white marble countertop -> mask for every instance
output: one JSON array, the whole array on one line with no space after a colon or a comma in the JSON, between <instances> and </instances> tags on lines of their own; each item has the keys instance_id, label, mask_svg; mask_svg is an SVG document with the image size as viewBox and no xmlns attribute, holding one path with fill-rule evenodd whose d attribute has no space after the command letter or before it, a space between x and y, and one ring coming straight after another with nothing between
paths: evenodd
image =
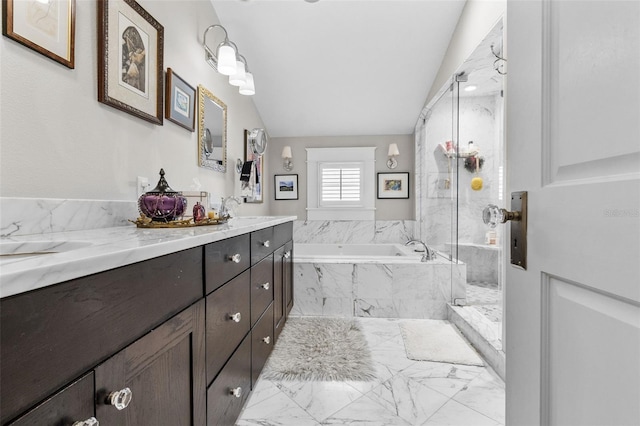
<instances>
[{"instance_id":1,"label":"white marble countertop","mask_svg":"<svg viewBox=\"0 0 640 426\"><path fill-rule=\"evenodd\" d=\"M6 297L58 283L180 251L287 222L295 220L295 216L257 216L253 217L237 217L222 225L196 227L184 229L148 229L138 228L133 225L89 230L53 233L5 238L0 239L0 245L4 243L7 250L19 247L18 243L33 244L42 243L44 247L51 247L60 242L59 248L65 251L43 254L8 256L0 256L0 298ZM50 251L56 251L55 247Z\"/></svg>"}]
</instances>

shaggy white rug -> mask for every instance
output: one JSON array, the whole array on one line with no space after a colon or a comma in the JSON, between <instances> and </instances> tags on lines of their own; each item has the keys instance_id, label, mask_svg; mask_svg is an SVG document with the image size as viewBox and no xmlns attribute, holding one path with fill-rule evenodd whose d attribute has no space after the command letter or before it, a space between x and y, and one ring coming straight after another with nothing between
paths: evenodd
<instances>
[{"instance_id":1,"label":"shaggy white rug","mask_svg":"<svg viewBox=\"0 0 640 426\"><path fill-rule=\"evenodd\" d=\"M446 321L424 320L400 322L400 329L404 341L407 357L413 360L442 362L458 364L483 366L484 363L477 353L466 341L455 327Z\"/></svg>"},{"instance_id":2,"label":"shaggy white rug","mask_svg":"<svg viewBox=\"0 0 640 426\"><path fill-rule=\"evenodd\" d=\"M268 361L262 374L264 378L272 380L360 381L371 381L376 377L368 345L357 321L352 319L313 317L290 317L287 322Z\"/></svg>"}]
</instances>

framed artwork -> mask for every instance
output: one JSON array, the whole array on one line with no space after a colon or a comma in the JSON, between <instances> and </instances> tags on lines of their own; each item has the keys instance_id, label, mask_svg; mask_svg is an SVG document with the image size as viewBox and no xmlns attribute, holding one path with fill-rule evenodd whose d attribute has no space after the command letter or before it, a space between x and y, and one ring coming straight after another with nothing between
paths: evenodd
<instances>
[{"instance_id":1,"label":"framed artwork","mask_svg":"<svg viewBox=\"0 0 640 426\"><path fill-rule=\"evenodd\" d=\"M165 118L191 131L195 131L195 106L196 90L175 73L169 67L166 72L165 85Z\"/></svg>"},{"instance_id":2,"label":"framed artwork","mask_svg":"<svg viewBox=\"0 0 640 426\"><path fill-rule=\"evenodd\" d=\"M164 28L144 9L135 0L98 0L98 101L158 125L163 125L163 97L164 91L163 79L164 75L163 60Z\"/></svg>"},{"instance_id":3,"label":"framed artwork","mask_svg":"<svg viewBox=\"0 0 640 426\"><path fill-rule=\"evenodd\" d=\"M377 194L378 199L409 199L409 172L400 172L398 173L378 173Z\"/></svg>"},{"instance_id":4,"label":"framed artwork","mask_svg":"<svg viewBox=\"0 0 640 426\"><path fill-rule=\"evenodd\" d=\"M47 2L35 1L5 0L3 12L3 34L8 37L72 69L74 68L75 45L75 10L76 0L51 0Z\"/></svg>"},{"instance_id":5,"label":"framed artwork","mask_svg":"<svg viewBox=\"0 0 640 426\"><path fill-rule=\"evenodd\" d=\"M246 130L244 132L245 161L254 161L256 176L256 184L254 193L254 197L245 197L245 203L263 203L263 184L264 156L254 154L249 143L249 135L250 131Z\"/></svg>"},{"instance_id":6,"label":"framed artwork","mask_svg":"<svg viewBox=\"0 0 640 426\"><path fill-rule=\"evenodd\" d=\"M298 200L298 174L291 174L287 175L274 175L275 185L275 200Z\"/></svg>"}]
</instances>

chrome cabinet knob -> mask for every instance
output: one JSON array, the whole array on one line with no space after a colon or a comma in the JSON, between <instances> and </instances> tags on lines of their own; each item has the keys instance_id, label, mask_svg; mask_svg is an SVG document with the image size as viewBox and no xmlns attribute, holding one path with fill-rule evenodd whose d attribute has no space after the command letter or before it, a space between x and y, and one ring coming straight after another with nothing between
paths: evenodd
<instances>
[{"instance_id":1,"label":"chrome cabinet knob","mask_svg":"<svg viewBox=\"0 0 640 426\"><path fill-rule=\"evenodd\" d=\"M72 426L100 426L98 421L95 417L91 417L83 421L78 421L73 423Z\"/></svg>"},{"instance_id":2,"label":"chrome cabinet knob","mask_svg":"<svg viewBox=\"0 0 640 426\"><path fill-rule=\"evenodd\" d=\"M260 286L265 290L269 290L270 286L270 283L268 282L265 283Z\"/></svg>"},{"instance_id":3,"label":"chrome cabinet knob","mask_svg":"<svg viewBox=\"0 0 640 426\"><path fill-rule=\"evenodd\" d=\"M228 260L229 260L235 263L240 263L241 259L241 255L238 253L235 254L230 256L229 255Z\"/></svg>"},{"instance_id":4,"label":"chrome cabinet knob","mask_svg":"<svg viewBox=\"0 0 640 426\"><path fill-rule=\"evenodd\" d=\"M289 259L291 256L291 251L286 251L288 252L285 252L283 257L286 259Z\"/></svg>"},{"instance_id":5,"label":"chrome cabinet knob","mask_svg":"<svg viewBox=\"0 0 640 426\"><path fill-rule=\"evenodd\" d=\"M267 337L262 338L262 341L266 344L270 344L270 336L265 336Z\"/></svg>"},{"instance_id":6,"label":"chrome cabinet knob","mask_svg":"<svg viewBox=\"0 0 640 426\"><path fill-rule=\"evenodd\" d=\"M263 245L264 247L269 248L270 246L270 241L268 240L264 242Z\"/></svg>"},{"instance_id":7,"label":"chrome cabinet knob","mask_svg":"<svg viewBox=\"0 0 640 426\"><path fill-rule=\"evenodd\" d=\"M229 315L229 319L237 323L239 323L241 320L241 314L242 313L238 312L237 313Z\"/></svg>"},{"instance_id":8,"label":"chrome cabinet knob","mask_svg":"<svg viewBox=\"0 0 640 426\"><path fill-rule=\"evenodd\" d=\"M130 403L132 399L132 392L129 387L113 392L109 394L107 398L107 402L111 405L113 405L116 409L121 410L127 408Z\"/></svg>"},{"instance_id":9,"label":"chrome cabinet knob","mask_svg":"<svg viewBox=\"0 0 640 426\"><path fill-rule=\"evenodd\" d=\"M240 398L242 395L242 389L241 387L238 387L230 389L230 395L235 396L233 397Z\"/></svg>"},{"instance_id":10,"label":"chrome cabinet knob","mask_svg":"<svg viewBox=\"0 0 640 426\"><path fill-rule=\"evenodd\" d=\"M521 220L521 212L516 211L514 212L507 211L506 209L500 208L493 204L489 204L488 206L483 209L482 215L484 223L488 225L492 228L495 228L498 223L505 223L510 220L517 221Z\"/></svg>"}]
</instances>

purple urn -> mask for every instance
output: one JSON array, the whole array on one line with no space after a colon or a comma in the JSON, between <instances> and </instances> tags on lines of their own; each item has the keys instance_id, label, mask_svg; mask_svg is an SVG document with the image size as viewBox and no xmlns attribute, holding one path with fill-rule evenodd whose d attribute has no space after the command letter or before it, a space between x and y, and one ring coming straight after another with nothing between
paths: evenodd
<instances>
[{"instance_id":1,"label":"purple urn","mask_svg":"<svg viewBox=\"0 0 640 426\"><path fill-rule=\"evenodd\" d=\"M150 218L154 221L167 222L174 220L183 216L187 203L186 199L181 193L171 189L164 177L165 173L162 168L159 173L160 179L156 187L152 190L140 196L138 200L138 206L140 213Z\"/></svg>"}]
</instances>

